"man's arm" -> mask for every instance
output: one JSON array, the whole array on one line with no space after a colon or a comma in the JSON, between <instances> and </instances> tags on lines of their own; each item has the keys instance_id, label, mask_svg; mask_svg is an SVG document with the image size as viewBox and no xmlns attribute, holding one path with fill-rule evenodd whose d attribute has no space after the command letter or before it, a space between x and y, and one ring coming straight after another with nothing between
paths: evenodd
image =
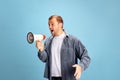
<instances>
[{"instance_id":1,"label":"man's arm","mask_svg":"<svg viewBox=\"0 0 120 80\"><path fill-rule=\"evenodd\" d=\"M75 43L76 48L75 46L76 50L76 55L80 60L80 64L75 64L72 66L76 68L76 70L74 74L75 78L78 79L80 78L82 71L86 69L89 65L90 63L90 59L91 61L90 57L89 57L86 49L83 45L78 39Z\"/></svg>"},{"instance_id":2,"label":"man's arm","mask_svg":"<svg viewBox=\"0 0 120 80\"><path fill-rule=\"evenodd\" d=\"M41 42L43 41L36 41L36 47L39 51L38 52L38 56L41 61L46 62L47 58L47 54L44 48L44 43Z\"/></svg>"},{"instance_id":3,"label":"man's arm","mask_svg":"<svg viewBox=\"0 0 120 80\"><path fill-rule=\"evenodd\" d=\"M82 68L82 70L86 70L84 69L88 68L89 65L91 60L88 54L88 51L87 50L82 43L78 40L76 44L76 54L77 56L80 60L80 64L79 64Z\"/></svg>"}]
</instances>

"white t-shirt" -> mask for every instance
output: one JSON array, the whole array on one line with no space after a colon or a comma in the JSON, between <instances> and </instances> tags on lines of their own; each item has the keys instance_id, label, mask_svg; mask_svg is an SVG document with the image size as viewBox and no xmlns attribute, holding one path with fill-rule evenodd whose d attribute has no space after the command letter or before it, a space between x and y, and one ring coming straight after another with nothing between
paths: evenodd
<instances>
[{"instance_id":1,"label":"white t-shirt","mask_svg":"<svg viewBox=\"0 0 120 80\"><path fill-rule=\"evenodd\" d=\"M65 36L65 35L64 31L60 36L56 36L53 38L51 50L52 56L52 76L57 77L63 76L61 74L61 55L60 55L62 43Z\"/></svg>"}]
</instances>

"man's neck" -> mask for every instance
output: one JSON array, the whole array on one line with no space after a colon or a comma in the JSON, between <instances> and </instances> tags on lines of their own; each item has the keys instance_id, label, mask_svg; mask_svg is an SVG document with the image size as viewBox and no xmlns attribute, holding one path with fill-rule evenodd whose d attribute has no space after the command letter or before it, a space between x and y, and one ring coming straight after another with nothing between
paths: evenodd
<instances>
[{"instance_id":1,"label":"man's neck","mask_svg":"<svg viewBox=\"0 0 120 80\"><path fill-rule=\"evenodd\" d=\"M57 35L54 36L61 36L59 35L63 34L64 30L63 32L63 29L59 31Z\"/></svg>"}]
</instances>

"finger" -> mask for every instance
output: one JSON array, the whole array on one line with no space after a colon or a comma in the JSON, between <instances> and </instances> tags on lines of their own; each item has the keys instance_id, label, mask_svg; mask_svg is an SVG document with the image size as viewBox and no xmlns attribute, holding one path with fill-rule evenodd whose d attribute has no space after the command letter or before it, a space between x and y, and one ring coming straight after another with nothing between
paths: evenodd
<instances>
[{"instance_id":1,"label":"finger","mask_svg":"<svg viewBox=\"0 0 120 80\"><path fill-rule=\"evenodd\" d=\"M76 80L80 79L79 78L78 74L75 78L76 78Z\"/></svg>"},{"instance_id":2,"label":"finger","mask_svg":"<svg viewBox=\"0 0 120 80\"><path fill-rule=\"evenodd\" d=\"M81 75L81 72L78 72L76 79L80 79Z\"/></svg>"},{"instance_id":3,"label":"finger","mask_svg":"<svg viewBox=\"0 0 120 80\"><path fill-rule=\"evenodd\" d=\"M74 77L76 77L78 73L77 74L77 70L76 72L75 70Z\"/></svg>"},{"instance_id":4,"label":"finger","mask_svg":"<svg viewBox=\"0 0 120 80\"><path fill-rule=\"evenodd\" d=\"M36 48L38 44L38 43L36 40Z\"/></svg>"},{"instance_id":5,"label":"finger","mask_svg":"<svg viewBox=\"0 0 120 80\"><path fill-rule=\"evenodd\" d=\"M79 73L76 75L76 79L79 79L80 78L80 74Z\"/></svg>"},{"instance_id":6,"label":"finger","mask_svg":"<svg viewBox=\"0 0 120 80\"><path fill-rule=\"evenodd\" d=\"M36 42L41 42L38 40L36 40Z\"/></svg>"},{"instance_id":7,"label":"finger","mask_svg":"<svg viewBox=\"0 0 120 80\"><path fill-rule=\"evenodd\" d=\"M36 46L38 49L41 45L41 42L37 40L36 42Z\"/></svg>"},{"instance_id":8,"label":"finger","mask_svg":"<svg viewBox=\"0 0 120 80\"><path fill-rule=\"evenodd\" d=\"M71 66L73 67L77 67L77 65L75 64L73 65Z\"/></svg>"},{"instance_id":9,"label":"finger","mask_svg":"<svg viewBox=\"0 0 120 80\"><path fill-rule=\"evenodd\" d=\"M77 73L77 70L75 69L74 77L76 77ZM75 65L71 66L75 68L77 67L75 63Z\"/></svg>"}]
</instances>

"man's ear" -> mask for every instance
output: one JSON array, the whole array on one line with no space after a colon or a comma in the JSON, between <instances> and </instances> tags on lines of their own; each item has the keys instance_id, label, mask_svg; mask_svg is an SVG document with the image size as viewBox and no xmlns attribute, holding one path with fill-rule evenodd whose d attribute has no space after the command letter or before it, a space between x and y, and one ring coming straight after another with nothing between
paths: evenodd
<instances>
[{"instance_id":1,"label":"man's ear","mask_svg":"<svg viewBox=\"0 0 120 80\"><path fill-rule=\"evenodd\" d=\"M61 23L59 23L59 27L61 27L62 29L63 25L62 23Z\"/></svg>"}]
</instances>

